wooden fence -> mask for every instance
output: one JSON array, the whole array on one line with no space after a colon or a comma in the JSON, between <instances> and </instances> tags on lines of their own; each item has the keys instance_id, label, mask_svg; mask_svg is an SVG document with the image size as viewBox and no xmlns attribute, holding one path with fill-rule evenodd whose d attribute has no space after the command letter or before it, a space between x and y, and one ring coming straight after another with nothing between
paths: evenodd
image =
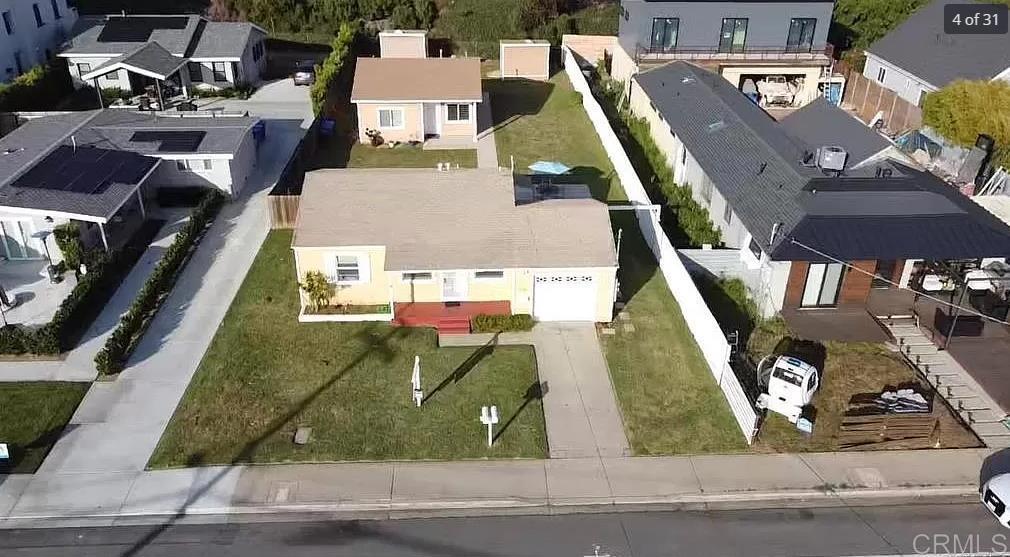
<instances>
[{"instance_id":1,"label":"wooden fence","mask_svg":"<svg viewBox=\"0 0 1010 557\"><path fill-rule=\"evenodd\" d=\"M299 207L300 195L268 195L268 207L271 229L290 229L294 228Z\"/></svg>"},{"instance_id":2,"label":"wooden fence","mask_svg":"<svg viewBox=\"0 0 1010 557\"><path fill-rule=\"evenodd\" d=\"M922 122L922 113L920 108L902 98L896 93L867 78L857 71L851 69L847 75L843 103L855 110L859 118L868 124L878 112L883 112L884 129L892 135L896 135L908 130L921 128Z\"/></svg>"}]
</instances>

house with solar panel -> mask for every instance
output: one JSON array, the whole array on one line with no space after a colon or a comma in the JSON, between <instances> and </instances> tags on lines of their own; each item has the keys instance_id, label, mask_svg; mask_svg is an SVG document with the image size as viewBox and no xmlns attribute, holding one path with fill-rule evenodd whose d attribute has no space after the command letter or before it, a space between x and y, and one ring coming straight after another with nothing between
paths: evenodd
<instances>
[{"instance_id":1,"label":"house with solar panel","mask_svg":"<svg viewBox=\"0 0 1010 557\"><path fill-rule=\"evenodd\" d=\"M1010 227L944 181L918 168L893 148L892 142L841 109L819 99L778 122L719 74L686 62L675 62L632 76L629 95L631 112L647 121L653 138L666 156L676 183L690 188L694 200L707 210L712 223L720 232L724 249L678 249L689 268L714 278L731 277L742 279L765 315L781 314L793 330L809 339L881 341L886 337L874 318L912 314L914 299L908 291L932 292L944 268L979 268L1010 256ZM934 295L943 295L951 290L942 284Z\"/></svg>"},{"instance_id":2,"label":"house with solar panel","mask_svg":"<svg viewBox=\"0 0 1010 557\"><path fill-rule=\"evenodd\" d=\"M159 115L122 110L109 109L56 114L32 119L0 139L0 259L8 261L59 261L61 256L53 241L46 238L58 224L77 223L86 245L111 250L122 244L146 217L159 190L184 187L217 188L232 196L240 195L256 163L260 119L245 116Z\"/></svg>"},{"instance_id":3,"label":"house with solar panel","mask_svg":"<svg viewBox=\"0 0 1010 557\"><path fill-rule=\"evenodd\" d=\"M59 56L66 59L75 86L91 85L99 89L113 88L127 90L139 96L157 83L170 96L178 94L185 96L194 88L222 89L260 82L266 64L265 47L266 31L249 22L215 22L196 15L112 15L96 18L80 18L79 30Z\"/></svg>"}]
</instances>

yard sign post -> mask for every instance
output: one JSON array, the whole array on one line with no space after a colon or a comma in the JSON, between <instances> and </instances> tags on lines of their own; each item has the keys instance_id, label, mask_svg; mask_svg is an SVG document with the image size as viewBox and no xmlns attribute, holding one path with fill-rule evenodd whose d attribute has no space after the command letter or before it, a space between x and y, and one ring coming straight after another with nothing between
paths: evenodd
<instances>
[{"instance_id":1,"label":"yard sign post","mask_svg":"<svg viewBox=\"0 0 1010 557\"><path fill-rule=\"evenodd\" d=\"M497 407L493 405L491 406L482 406L480 419L482 424L487 425L487 441L488 447L491 447L493 443L493 426L499 422L499 417Z\"/></svg>"},{"instance_id":2,"label":"yard sign post","mask_svg":"<svg viewBox=\"0 0 1010 557\"><path fill-rule=\"evenodd\" d=\"M421 386L420 363L419 355L415 355L414 363L411 380L412 388L412 394L416 407L420 407L423 399L423 392Z\"/></svg>"}]
</instances>

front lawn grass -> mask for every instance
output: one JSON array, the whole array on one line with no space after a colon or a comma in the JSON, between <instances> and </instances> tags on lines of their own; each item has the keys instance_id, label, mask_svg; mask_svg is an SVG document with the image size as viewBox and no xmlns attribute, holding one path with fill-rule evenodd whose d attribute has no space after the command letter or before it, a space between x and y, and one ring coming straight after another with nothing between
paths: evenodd
<instances>
[{"instance_id":1,"label":"front lawn grass","mask_svg":"<svg viewBox=\"0 0 1010 557\"><path fill-rule=\"evenodd\" d=\"M595 198L602 200L625 200L626 198L612 165L581 103L581 97L572 87L565 73L559 71L547 82L524 80L484 80L484 90L489 92L499 161L500 166L510 166L510 157L514 157L516 173L529 173L528 166L538 160L557 161L574 168L569 174L558 178L556 182L583 183L589 185Z\"/></svg>"},{"instance_id":2,"label":"front lawn grass","mask_svg":"<svg viewBox=\"0 0 1010 557\"><path fill-rule=\"evenodd\" d=\"M380 323L298 323L297 288L291 249L292 231L274 231L269 234L150 462L152 468L207 464L400 459L446 459L528 457L543 458L546 454L546 439L534 355L530 347L436 348L436 335L432 329L396 328ZM478 420L481 405L497 404L501 419L494 448L486 447L486 429ZM428 398L421 409L414 408L410 390L410 376L415 354L421 357L423 387ZM301 426L312 427L310 443L302 446L293 445L294 431Z\"/></svg>"},{"instance_id":3,"label":"front lawn grass","mask_svg":"<svg viewBox=\"0 0 1010 557\"><path fill-rule=\"evenodd\" d=\"M629 321L616 320L614 336L601 335L602 343L624 419L631 447L637 455L721 453L747 450L747 445L723 395L708 369L681 312L640 232L636 219L631 213L610 213L614 226L623 230L618 276L623 294L628 300L624 312L631 316ZM627 331L629 323L634 331Z\"/></svg>"},{"instance_id":4,"label":"front lawn grass","mask_svg":"<svg viewBox=\"0 0 1010 557\"><path fill-rule=\"evenodd\" d=\"M402 145L392 148L384 146L378 147L357 143L351 147L347 168L393 168L397 167L414 168L436 168L437 164L447 162L465 168L476 168L477 162L476 149L456 150L423 150L420 146Z\"/></svg>"},{"instance_id":5,"label":"front lawn grass","mask_svg":"<svg viewBox=\"0 0 1010 557\"><path fill-rule=\"evenodd\" d=\"M825 342L821 387L815 395L812 404L816 411L813 434L808 437L800 432L781 415L770 412L755 442L755 450L773 452L839 451L838 435L841 422L849 408L851 396L859 394L878 394L885 389L904 388L917 385L920 392L929 393L931 388L922 382L915 371L901 359L900 355L889 351L881 344L869 343ZM939 437L941 448L960 448L981 446L976 437L958 421L939 396L933 396L933 416L939 420ZM784 338L788 341L790 333L781 318L758 324L748 343L748 352L755 362L765 355L777 353L776 347Z\"/></svg>"},{"instance_id":6,"label":"front lawn grass","mask_svg":"<svg viewBox=\"0 0 1010 557\"><path fill-rule=\"evenodd\" d=\"M7 443L11 459L10 473L34 473L56 441L88 389L89 383L44 382L0 383L0 442Z\"/></svg>"}]
</instances>

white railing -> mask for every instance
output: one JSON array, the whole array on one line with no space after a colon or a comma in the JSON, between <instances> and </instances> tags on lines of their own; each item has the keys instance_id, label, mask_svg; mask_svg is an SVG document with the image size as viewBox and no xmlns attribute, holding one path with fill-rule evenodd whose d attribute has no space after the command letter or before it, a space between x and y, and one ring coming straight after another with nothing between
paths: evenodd
<instances>
[{"instance_id":1,"label":"white railing","mask_svg":"<svg viewBox=\"0 0 1010 557\"><path fill-rule=\"evenodd\" d=\"M754 408L730 366L729 358L731 349L718 323L668 238L662 230L658 215L644 208L636 213L641 231L648 245L655 256L671 293L679 304L687 325L707 364L723 393L740 428L748 442L752 442L758 419ZM585 78L569 49L562 46L565 70L575 90L581 94L583 105L614 167L626 194L632 203L648 206L652 203L602 108L595 99Z\"/></svg>"}]
</instances>

